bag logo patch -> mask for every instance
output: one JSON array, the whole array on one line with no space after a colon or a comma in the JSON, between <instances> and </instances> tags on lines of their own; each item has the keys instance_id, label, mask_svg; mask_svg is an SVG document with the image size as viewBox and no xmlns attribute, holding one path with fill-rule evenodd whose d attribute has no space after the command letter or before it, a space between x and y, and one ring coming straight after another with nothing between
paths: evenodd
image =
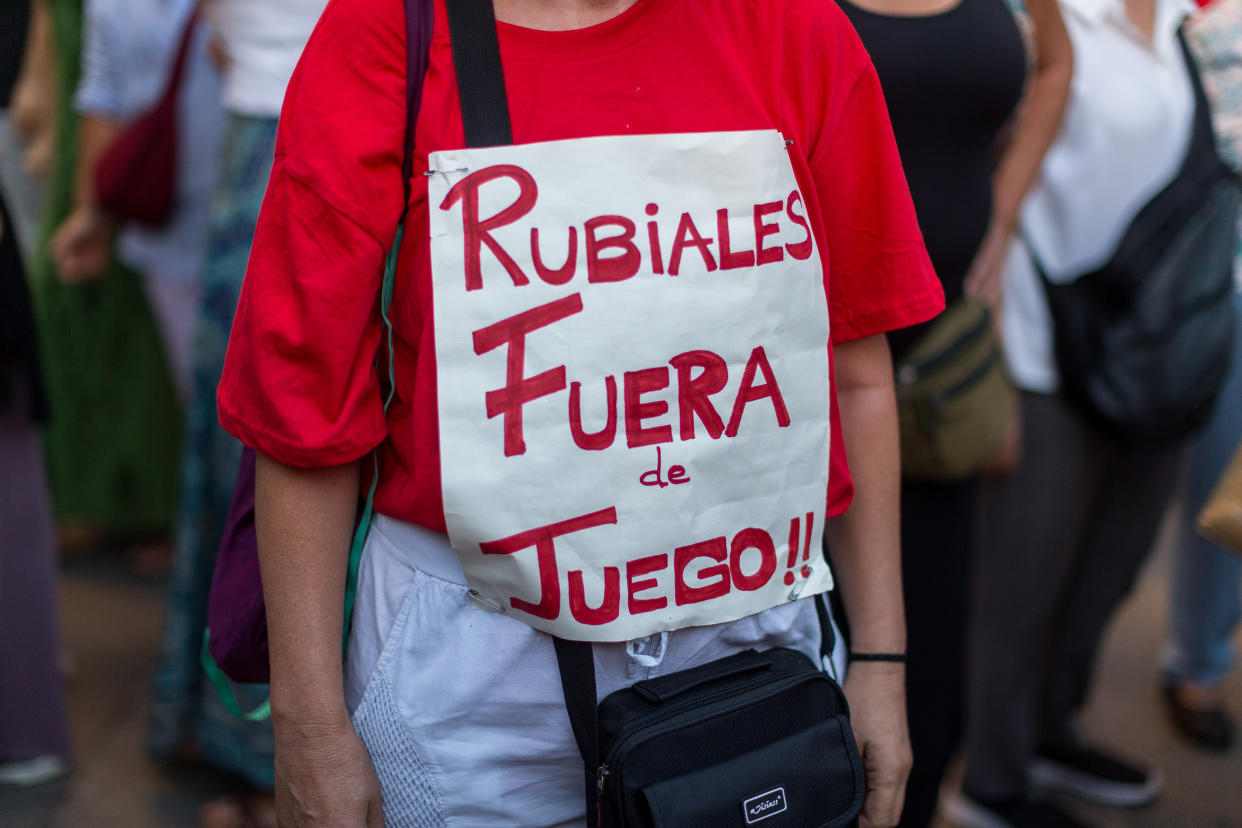
<instances>
[{"instance_id":1,"label":"bag logo patch","mask_svg":"<svg viewBox=\"0 0 1242 828\"><path fill-rule=\"evenodd\" d=\"M753 824L788 810L785 790L782 786L746 800L742 803L746 824Z\"/></svg>"}]
</instances>

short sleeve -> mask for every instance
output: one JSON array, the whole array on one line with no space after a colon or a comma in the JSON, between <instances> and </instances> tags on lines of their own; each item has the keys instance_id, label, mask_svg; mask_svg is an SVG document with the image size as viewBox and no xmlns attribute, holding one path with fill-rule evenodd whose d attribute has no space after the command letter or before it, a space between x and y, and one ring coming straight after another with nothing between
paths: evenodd
<instances>
[{"instance_id":1,"label":"short sleeve","mask_svg":"<svg viewBox=\"0 0 1242 828\"><path fill-rule=\"evenodd\" d=\"M332 0L311 38L288 89L279 126L275 161L260 213L216 401L222 426L245 443L285 464L306 467L338 465L361 457L385 438L386 428L375 364L381 338L377 307L383 262L401 214L403 191L400 169L405 123L405 59L401 4L392 0Z\"/></svg>"},{"instance_id":2,"label":"short sleeve","mask_svg":"<svg viewBox=\"0 0 1242 828\"><path fill-rule=\"evenodd\" d=\"M878 79L866 55L826 140L818 141L809 163L819 194L828 249L830 318L833 342L845 342L923 322L938 314L944 307L943 292L928 257L919 227Z\"/></svg>"},{"instance_id":3,"label":"short sleeve","mask_svg":"<svg viewBox=\"0 0 1242 828\"><path fill-rule=\"evenodd\" d=\"M81 114L104 118L120 119L126 116L123 97L125 65L120 51L122 44L118 43L117 16L115 9L107 0L89 0L84 4L82 35L81 71L78 85L74 95L74 109Z\"/></svg>"}]
</instances>

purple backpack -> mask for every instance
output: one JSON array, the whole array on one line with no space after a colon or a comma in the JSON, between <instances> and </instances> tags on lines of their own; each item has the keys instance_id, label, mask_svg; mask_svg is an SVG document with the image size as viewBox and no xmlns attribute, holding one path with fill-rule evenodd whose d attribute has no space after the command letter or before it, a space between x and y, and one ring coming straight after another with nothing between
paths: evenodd
<instances>
[{"instance_id":1,"label":"purple backpack","mask_svg":"<svg viewBox=\"0 0 1242 828\"><path fill-rule=\"evenodd\" d=\"M271 713L267 701L254 711L242 712L229 682L268 683L270 679L266 615L258 558L254 516L255 492L255 451L247 446L242 454L233 496L218 554L207 605L207 625L201 657L203 666L226 708L235 715L252 720L264 719ZM422 81L426 73L433 26L433 0L405 0L407 44L407 125L402 174L408 210L413 162L414 127L421 102ZM373 477L351 544L346 587L343 640L347 639L356 589L358 565L371 519L373 498L378 482L378 455L373 458ZM388 388L385 411L392 397L392 330L388 313L405 218L404 208L392 245L386 257L380 309L386 333Z\"/></svg>"}]
</instances>

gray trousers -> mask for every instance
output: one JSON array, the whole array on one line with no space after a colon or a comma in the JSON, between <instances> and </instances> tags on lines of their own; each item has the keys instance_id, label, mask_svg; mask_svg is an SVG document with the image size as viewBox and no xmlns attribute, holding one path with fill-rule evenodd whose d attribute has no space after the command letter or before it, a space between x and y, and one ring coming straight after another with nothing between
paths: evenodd
<instances>
[{"instance_id":1,"label":"gray trousers","mask_svg":"<svg viewBox=\"0 0 1242 828\"><path fill-rule=\"evenodd\" d=\"M972 598L973 615L968 641L966 790L979 797L1001 799L1022 795L1026 789L1026 765L1040 744L1071 745L1077 742L1073 719L1086 700L1096 655L1108 620L1132 586L1176 487L1182 443L1140 444L1109 435L1086 420L1060 396L1023 393L1023 460L1013 476L986 484L980 500L980 531Z\"/></svg>"},{"instance_id":2,"label":"gray trousers","mask_svg":"<svg viewBox=\"0 0 1242 828\"><path fill-rule=\"evenodd\" d=\"M69 758L69 726L65 685L59 666L59 642L57 596L57 564L50 505L46 486L42 448L36 427L26 416L23 394L17 393L12 400L0 406L0 764L46 756ZM24 382L15 376L9 384L20 392Z\"/></svg>"}]
</instances>

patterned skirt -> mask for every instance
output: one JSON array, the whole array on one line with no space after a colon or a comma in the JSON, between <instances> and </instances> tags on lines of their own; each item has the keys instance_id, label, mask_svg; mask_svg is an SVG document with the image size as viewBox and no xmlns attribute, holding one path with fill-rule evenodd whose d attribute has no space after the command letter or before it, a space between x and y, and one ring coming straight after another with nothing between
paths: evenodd
<instances>
[{"instance_id":1,"label":"patterned skirt","mask_svg":"<svg viewBox=\"0 0 1242 828\"><path fill-rule=\"evenodd\" d=\"M238 775L257 787L270 788L273 783L273 740L270 722L249 723L231 716L218 701L199 664L208 593L224 522L228 511L241 445L218 425L215 400L230 331L260 207L272 163L277 120L231 114L225 128L222 165L217 193L211 209L208 248L203 275L201 305L195 333L193 360L193 387L188 405L175 536L175 549L163 648L154 683L148 746L153 755L164 758L189 745L210 764ZM253 707L267 697L267 686L239 687L240 703Z\"/></svg>"}]
</instances>

